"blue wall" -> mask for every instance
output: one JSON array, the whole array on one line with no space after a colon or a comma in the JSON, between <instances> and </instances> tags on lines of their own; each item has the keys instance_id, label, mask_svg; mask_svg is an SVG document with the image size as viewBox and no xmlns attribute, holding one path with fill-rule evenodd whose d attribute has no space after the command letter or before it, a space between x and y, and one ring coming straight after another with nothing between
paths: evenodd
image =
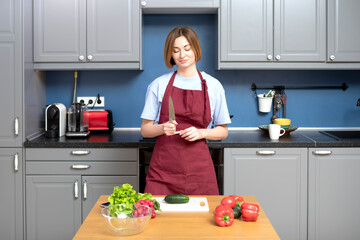
<instances>
[{"instance_id":1,"label":"blue wall","mask_svg":"<svg viewBox=\"0 0 360 240\"><path fill-rule=\"evenodd\" d=\"M180 25L188 25L196 31L199 37L203 52L202 60L197 64L198 69L206 72L220 80L225 89L230 114L234 114L233 123L228 127L255 127L262 124L269 124L272 113L263 114L258 111L256 95L251 90L251 84L270 86L274 85L299 86L309 85L314 86L340 85L345 81L349 87L346 91L338 90L286 90L287 98L287 117L292 119L292 124L303 127L360 127L360 108L356 106L356 102L360 95L360 71L303 71L257 70L219 71L215 70L216 66L217 40L216 15L143 15L143 71L79 71L77 96L96 96L99 92L100 96L105 96L105 108L113 111L116 127L139 127L141 123L140 115L142 111L147 86L152 80L170 70L166 68L163 59L163 45L169 31L174 27ZM46 73L47 91L47 104L62 101L68 108L72 102L73 84L73 71L50 71ZM268 90L257 90L261 93Z\"/></svg>"}]
</instances>

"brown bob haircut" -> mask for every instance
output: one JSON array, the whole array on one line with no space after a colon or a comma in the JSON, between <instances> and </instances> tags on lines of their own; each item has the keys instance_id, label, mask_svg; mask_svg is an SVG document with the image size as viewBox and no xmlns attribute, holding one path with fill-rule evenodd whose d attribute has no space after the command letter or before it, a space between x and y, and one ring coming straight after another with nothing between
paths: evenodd
<instances>
[{"instance_id":1,"label":"brown bob haircut","mask_svg":"<svg viewBox=\"0 0 360 240\"><path fill-rule=\"evenodd\" d=\"M194 51L195 55L195 59L197 63L201 58L201 49L199 40L197 35L194 30L189 27L185 26L178 26L180 27L175 27L167 36L164 48L164 58L166 66L170 69L171 68L175 65L175 62L172 57L173 50L175 39L181 36L184 36L189 42L191 46L191 49Z\"/></svg>"}]
</instances>

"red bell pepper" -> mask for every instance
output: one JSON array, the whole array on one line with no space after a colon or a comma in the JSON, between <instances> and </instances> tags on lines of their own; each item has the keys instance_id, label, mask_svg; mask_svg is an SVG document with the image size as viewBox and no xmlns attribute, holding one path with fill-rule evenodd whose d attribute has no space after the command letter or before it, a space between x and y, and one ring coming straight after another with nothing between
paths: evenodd
<instances>
[{"instance_id":1,"label":"red bell pepper","mask_svg":"<svg viewBox=\"0 0 360 240\"><path fill-rule=\"evenodd\" d=\"M234 221L234 213L232 209L228 206L227 206L220 205L216 207L214 217L216 224L220 226L220 227L231 226Z\"/></svg>"},{"instance_id":2,"label":"red bell pepper","mask_svg":"<svg viewBox=\"0 0 360 240\"><path fill-rule=\"evenodd\" d=\"M243 197L235 195L231 195L228 197L233 197L235 199L236 203L236 205L240 206L241 208L241 205L245 202L243 198Z\"/></svg>"},{"instance_id":3,"label":"red bell pepper","mask_svg":"<svg viewBox=\"0 0 360 240\"><path fill-rule=\"evenodd\" d=\"M247 203L243 203L241 206L241 214L244 221L256 221L258 217L259 213L259 205L255 204Z\"/></svg>"},{"instance_id":4,"label":"red bell pepper","mask_svg":"<svg viewBox=\"0 0 360 240\"><path fill-rule=\"evenodd\" d=\"M221 205L225 206L229 206L230 208L234 208L236 204L236 202L234 198L230 196L226 196L228 197L224 197L221 201Z\"/></svg>"}]
</instances>

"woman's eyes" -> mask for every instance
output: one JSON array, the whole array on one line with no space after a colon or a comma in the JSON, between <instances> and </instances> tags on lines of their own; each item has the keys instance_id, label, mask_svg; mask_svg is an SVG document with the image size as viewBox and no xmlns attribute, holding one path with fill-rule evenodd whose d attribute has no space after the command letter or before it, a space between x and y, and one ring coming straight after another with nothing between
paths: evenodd
<instances>
[{"instance_id":1,"label":"woman's eyes","mask_svg":"<svg viewBox=\"0 0 360 240\"><path fill-rule=\"evenodd\" d=\"M184 49L186 51L190 51L191 50L191 46L185 46ZM172 51L175 53L179 53L180 51L180 49L176 48Z\"/></svg>"}]
</instances>

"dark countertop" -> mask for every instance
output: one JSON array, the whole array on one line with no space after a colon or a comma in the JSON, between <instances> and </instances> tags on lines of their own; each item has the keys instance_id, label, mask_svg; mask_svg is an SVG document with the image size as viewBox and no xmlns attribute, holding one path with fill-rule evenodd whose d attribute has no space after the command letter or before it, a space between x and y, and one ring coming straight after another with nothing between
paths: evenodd
<instances>
[{"instance_id":1,"label":"dark countertop","mask_svg":"<svg viewBox=\"0 0 360 240\"><path fill-rule=\"evenodd\" d=\"M210 148L250 148L283 147L287 148L300 147L360 147L360 139L352 139L339 141L318 131L304 131L298 130L280 138L278 141L273 141L269 139L268 133L261 130L232 130L226 139L221 141L207 141ZM28 140L24 143L24 147L29 148L108 148L143 147L152 147L155 143L155 139L145 139L141 136L140 131L135 129L136 130L115 130L110 134L92 134L87 138L67 138L64 136L60 138L50 139L42 135L30 141Z\"/></svg>"}]
</instances>

